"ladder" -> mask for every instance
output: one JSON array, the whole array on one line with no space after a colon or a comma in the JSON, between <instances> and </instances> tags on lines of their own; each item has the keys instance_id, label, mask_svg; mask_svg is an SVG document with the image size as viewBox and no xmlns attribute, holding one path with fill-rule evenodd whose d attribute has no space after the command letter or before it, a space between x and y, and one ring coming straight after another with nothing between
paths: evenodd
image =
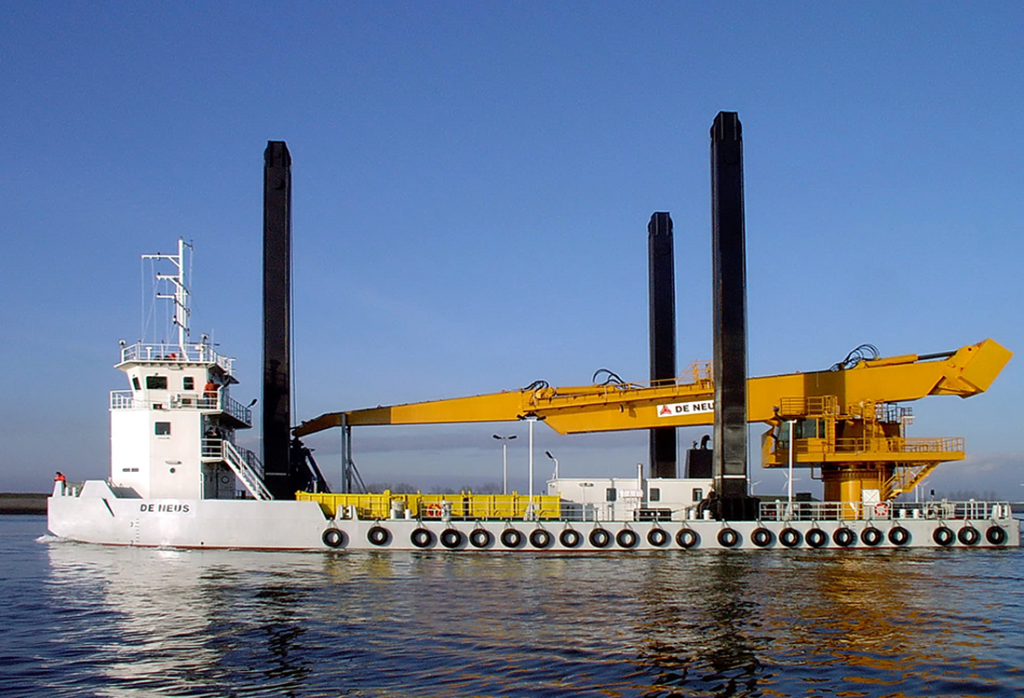
<instances>
[{"instance_id":1,"label":"ladder","mask_svg":"<svg viewBox=\"0 0 1024 698\"><path fill-rule=\"evenodd\" d=\"M260 475L250 462L250 459L255 461L255 455L246 450L247 458L242 455L236 446L227 440L223 440L223 459L255 499L265 501L274 499Z\"/></svg>"}]
</instances>

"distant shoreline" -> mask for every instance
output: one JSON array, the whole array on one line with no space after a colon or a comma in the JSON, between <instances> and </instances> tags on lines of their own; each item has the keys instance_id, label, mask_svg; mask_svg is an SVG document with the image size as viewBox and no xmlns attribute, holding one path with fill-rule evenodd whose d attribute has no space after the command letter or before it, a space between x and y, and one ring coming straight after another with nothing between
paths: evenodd
<instances>
[{"instance_id":1,"label":"distant shoreline","mask_svg":"<svg viewBox=\"0 0 1024 698\"><path fill-rule=\"evenodd\" d=\"M48 494L26 493L0 493L0 515L17 515L21 514L38 515L47 513L47 502Z\"/></svg>"}]
</instances>

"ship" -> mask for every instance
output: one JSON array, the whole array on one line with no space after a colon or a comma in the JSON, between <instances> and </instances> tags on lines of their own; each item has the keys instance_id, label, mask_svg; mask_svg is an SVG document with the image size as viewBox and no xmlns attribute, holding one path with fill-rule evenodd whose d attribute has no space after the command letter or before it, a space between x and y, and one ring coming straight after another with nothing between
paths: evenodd
<instances>
[{"instance_id":1,"label":"ship","mask_svg":"<svg viewBox=\"0 0 1024 698\"><path fill-rule=\"evenodd\" d=\"M987 391L1013 354L991 338L946 352L884 356L865 344L829 369L747 379L745 344L729 353L730 341L745 338L745 327L716 320L716 359L693 364L677 376L630 383L609 372L598 372L590 385L557 387L538 380L525 387L474 396L334 412L292 425L290 410L290 156L283 142L271 141L265 154L264 297L264 353L261 456L246 448L239 435L253 427L252 406L234 400L235 362L204 334L196 341L191 337L190 245L179 238L175 253L142 255L153 266L152 300L165 304L173 333L120 343L117 364L128 386L110 393L110 475L106 480L57 481L48 500L48 529L58 539L93 544L175 548L318 551L439 551L447 553L619 554L713 550L879 550L907 548L1019 548L1021 530L1008 501L921 499L921 486L939 464L966 459L963 438L920 438L907 435L913 416L906 403L932 396L970 397ZM352 459L353 429L368 425L528 423L529 492L476 493L368 492ZM654 432L709 425L715 433L687 451L683 473L653 462L617 477L561 477L557 462L543 492L534 492L534 429L539 423L563 435L638 430ZM787 470L788 493L764 499L751 496L746 460L747 423L763 424L761 466ZM341 482L333 489L301 438L333 427L341 430ZM728 286L731 260L716 258L716 303L740 303L744 296ZM823 483L823 502L793 493L794 468L804 468ZM711 133L738 142L738 121L722 112ZM725 254L744 246L718 233L737 218L724 215L714 223ZM742 162L726 145L719 171ZM712 190L729 192L728 182L717 179ZM737 206L715 200L715 212Z\"/></svg>"},{"instance_id":2,"label":"ship","mask_svg":"<svg viewBox=\"0 0 1024 698\"><path fill-rule=\"evenodd\" d=\"M1020 546L1020 531L1009 502L900 501L893 492L914 492L931 460L963 458L962 440L879 436L882 445L830 443L810 431L824 421L811 404L811 415L780 414L765 441L768 461L779 467L796 459L819 458L826 470L829 450L850 462L882 447L891 458L915 459L914 475L896 485L891 474L887 488L860 487L857 500L813 501L790 494L761 501L752 520L717 520L707 502L714 488L706 443L689 450L687 478L648 478L641 469L621 477L551 477L544 493L509 493L331 492L308 450L295 440L292 447L305 452L301 473L309 487L286 499L273 497L259 456L238 443L238 434L252 427L252 409L231 397L236 380L234 360L220 352L205 335L196 343L188 342L186 281L168 274L176 288L164 297L176 306L182 340L170 343L121 343L116 368L124 374L128 387L110 392L110 478L79 483L56 482L48 503L48 529L60 539L96 544L177 548L323 551L374 550L424 550L539 553L783 549L1003 548ZM612 419L632 414L672 411L677 421L706 424L711 378L700 376L692 383L669 386L599 385L568 390L543 386L447 401L360 410L322 416L292 430L305 434L345 422L345 430L364 424L463 422L470 413L481 421L512 421L525 412L562 432L595 429L593 403L605 405ZM870 385L919 386L925 374L935 386L925 394L954 393L956 383L988 382L1010 353L990 339L937 358L910 356L873 359L846 371ZM799 378L795 375L752 379L754 395ZM188 246L180 240L177 255L159 255L183 269ZM850 488L852 473L838 470L834 488ZM804 384L823 377L811 373L799 375ZM872 471L860 484L879 481Z\"/></svg>"}]
</instances>

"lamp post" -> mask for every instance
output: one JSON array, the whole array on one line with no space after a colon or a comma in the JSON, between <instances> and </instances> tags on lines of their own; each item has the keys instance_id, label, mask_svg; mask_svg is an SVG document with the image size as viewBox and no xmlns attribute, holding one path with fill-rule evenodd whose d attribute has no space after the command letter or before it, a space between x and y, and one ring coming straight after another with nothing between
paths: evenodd
<instances>
[{"instance_id":1,"label":"lamp post","mask_svg":"<svg viewBox=\"0 0 1024 698\"><path fill-rule=\"evenodd\" d=\"M554 468L553 479L558 481L559 474L558 463L558 459L553 456L550 451L545 451L546 456L554 462Z\"/></svg>"},{"instance_id":2,"label":"lamp post","mask_svg":"<svg viewBox=\"0 0 1024 698\"><path fill-rule=\"evenodd\" d=\"M507 496L507 442L517 438L517 435L501 436L494 433L493 438L502 442L503 456L503 494Z\"/></svg>"}]
</instances>

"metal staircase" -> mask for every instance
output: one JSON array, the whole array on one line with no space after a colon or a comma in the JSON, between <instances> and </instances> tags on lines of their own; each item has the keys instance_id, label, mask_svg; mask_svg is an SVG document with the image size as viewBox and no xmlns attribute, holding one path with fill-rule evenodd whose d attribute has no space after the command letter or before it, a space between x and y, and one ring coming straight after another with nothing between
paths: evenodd
<instances>
[{"instance_id":1,"label":"metal staircase","mask_svg":"<svg viewBox=\"0 0 1024 698\"><path fill-rule=\"evenodd\" d=\"M252 452L244 449L244 457L240 450L227 440L222 440L222 456L224 460L253 497L258 500L272 500L273 496L266 486L261 475L258 460Z\"/></svg>"}]
</instances>

